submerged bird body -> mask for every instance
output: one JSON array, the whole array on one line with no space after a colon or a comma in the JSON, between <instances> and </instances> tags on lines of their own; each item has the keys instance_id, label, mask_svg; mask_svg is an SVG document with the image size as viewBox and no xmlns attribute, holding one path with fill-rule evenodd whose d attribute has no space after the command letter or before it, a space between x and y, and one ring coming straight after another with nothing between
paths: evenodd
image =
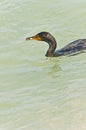
<instances>
[{"instance_id":1,"label":"submerged bird body","mask_svg":"<svg viewBox=\"0 0 86 130\"><path fill-rule=\"evenodd\" d=\"M55 52L57 56L58 54L61 55L69 55L73 54L78 53L81 51L86 49L86 39L80 39L75 41L74 41L70 43L61 49L56 51L57 52Z\"/></svg>"},{"instance_id":2,"label":"submerged bird body","mask_svg":"<svg viewBox=\"0 0 86 130\"><path fill-rule=\"evenodd\" d=\"M48 43L49 44L49 48L46 53L46 56L49 57L56 57L61 56L74 54L80 52L81 50L85 50L86 48L86 39L80 39L72 42L67 45L61 49L57 50L56 51L57 43L54 37L48 32L40 32L42 33L38 33L37 35L30 37L26 38L26 40L33 40L44 41Z\"/></svg>"}]
</instances>

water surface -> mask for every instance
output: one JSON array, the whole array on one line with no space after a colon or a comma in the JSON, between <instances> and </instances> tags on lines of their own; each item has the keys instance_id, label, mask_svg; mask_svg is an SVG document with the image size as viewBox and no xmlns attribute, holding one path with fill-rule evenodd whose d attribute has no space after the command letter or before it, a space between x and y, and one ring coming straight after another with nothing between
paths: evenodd
<instances>
[{"instance_id":1,"label":"water surface","mask_svg":"<svg viewBox=\"0 0 86 130\"><path fill-rule=\"evenodd\" d=\"M58 43L58 48L60 48L72 41L81 38L86 38L86 0L77 0L79 1L71 0L52 0L54 1L49 0L45 1L35 0L1 0L0 3L0 130L86 130L86 52L75 56L68 57L54 58L46 58L45 54L48 48L47 44L43 42L38 42L34 41L26 42L25 37L30 36L42 31L48 31L52 33L55 37Z\"/></svg>"}]
</instances>

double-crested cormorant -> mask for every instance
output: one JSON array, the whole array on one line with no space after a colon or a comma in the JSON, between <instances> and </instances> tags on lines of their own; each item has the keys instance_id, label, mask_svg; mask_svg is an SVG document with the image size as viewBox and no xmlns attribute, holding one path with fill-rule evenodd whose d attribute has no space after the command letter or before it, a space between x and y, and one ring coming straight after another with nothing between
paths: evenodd
<instances>
[{"instance_id":1,"label":"double-crested cormorant","mask_svg":"<svg viewBox=\"0 0 86 130\"><path fill-rule=\"evenodd\" d=\"M86 48L86 39L79 39L70 43L64 47L62 49L58 50L55 51L56 47L57 47L57 43L54 37L48 32L41 32L36 35L31 37L27 37L26 40L33 40L44 41L48 43L49 45L49 49L47 51L45 56L50 57L55 57L67 55L76 54L76 53L82 51L80 50L85 50Z\"/></svg>"}]
</instances>

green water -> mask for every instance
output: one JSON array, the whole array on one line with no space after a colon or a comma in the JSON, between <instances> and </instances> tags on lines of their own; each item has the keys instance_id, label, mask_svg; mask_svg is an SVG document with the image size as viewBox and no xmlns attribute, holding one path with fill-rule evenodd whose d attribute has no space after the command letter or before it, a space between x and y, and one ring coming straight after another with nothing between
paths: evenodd
<instances>
[{"instance_id":1,"label":"green water","mask_svg":"<svg viewBox=\"0 0 86 130\"><path fill-rule=\"evenodd\" d=\"M42 31L48 31L52 33L55 37L58 43L58 48L60 48L72 41L81 38L86 38L86 0L52 0L54 1L48 0L0 0L0 130L86 130L86 52L75 56L70 57L52 58L46 58L45 54L48 48L47 44L43 42L31 41L28 42L24 40L27 36L31 36Z\"/></svg>"}]
</instances>

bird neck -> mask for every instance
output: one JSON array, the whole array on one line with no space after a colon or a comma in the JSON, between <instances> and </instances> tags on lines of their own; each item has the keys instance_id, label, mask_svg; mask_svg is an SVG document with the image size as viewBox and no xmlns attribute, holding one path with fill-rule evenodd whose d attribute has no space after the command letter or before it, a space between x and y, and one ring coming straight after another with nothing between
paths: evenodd
<instances>
[{"instance_id":1,"label":"bird neck","mask_svg":"<svg viewBox=\"0 0 86 130\"><path fill-rule=\"evenodd\" d=\"M55 38L53 38L47 41L48 45L49 43L49 48L46 53L46 56L49 57L54 57L55 53L55 50L57 46L57 42L56 42Z\"/></svg>"}]
</instances>

